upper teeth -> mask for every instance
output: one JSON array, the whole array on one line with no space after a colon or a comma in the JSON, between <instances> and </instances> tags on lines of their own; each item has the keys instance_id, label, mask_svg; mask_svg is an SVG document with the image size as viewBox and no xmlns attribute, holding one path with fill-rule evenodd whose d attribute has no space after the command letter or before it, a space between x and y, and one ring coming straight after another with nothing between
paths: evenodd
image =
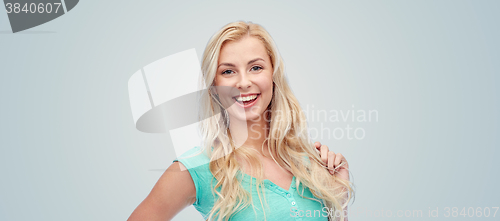
<instances>
[{"instance_id":1,"label":"upper teeth","mask_svg":"<svg viewBox=\"0 0 500 221\"><path fill-rule=\"evenodd\" d=\"M239 101L247 101L255 99L257 96L258 95L253 95L249 96L243 97L240 96L236 97L236 100Z\"/></svg>"}]
</instances>

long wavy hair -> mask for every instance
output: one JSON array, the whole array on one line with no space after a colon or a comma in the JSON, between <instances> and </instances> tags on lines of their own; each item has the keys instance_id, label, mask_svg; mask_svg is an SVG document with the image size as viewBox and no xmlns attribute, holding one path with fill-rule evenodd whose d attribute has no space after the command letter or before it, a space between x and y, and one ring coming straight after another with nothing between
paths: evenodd
<instances>
[{"instance_id":1,"label":"long wavy hair","mask_svg":"<svg viewBox=\"0 0 500 221\"><path fill-rule=\"evenodd\" d=\"M300 183L309 189L317 199L305 197L319 202L330 210L337 213L329 213L329 220L344 220L344 210L352 198L354 193L351 182L336 177L329 173L309 137L306 119L296 98L291 91L284 74L285 69L283 61L273 40L269 34L262 26L249 22L238 21L226 25L212 36L207 45L203 54L201 86L208 88L213 87L221 48L226 42L238 40L246 36L254 37L260 40L266 48L273 67L273 94L272 99L265 113L268 125L267 137L262 145L263 151L266 141L269 153L277 164L294 175L296 179L296 189L300 195L304 197L299 188ZM229 129L230 122L228 113L218 99L213 90L203 90L201 101L200 122L200 129L203 139L202 150L206 151L211 159L209 166L211 172L216 180L216 185L212 185L214 197L219 196L208 216L208 220L228 220L234 214L244 209L252 203L252 207L255 211L251 194L242 187L241 182L237 177L238 173L242 168L236 159L244 159L259 176L256 180L255 185L262 208L267 207L263 182L263 170L258 157L251 148L235 147Z\"/></svg>"}]
</instances>

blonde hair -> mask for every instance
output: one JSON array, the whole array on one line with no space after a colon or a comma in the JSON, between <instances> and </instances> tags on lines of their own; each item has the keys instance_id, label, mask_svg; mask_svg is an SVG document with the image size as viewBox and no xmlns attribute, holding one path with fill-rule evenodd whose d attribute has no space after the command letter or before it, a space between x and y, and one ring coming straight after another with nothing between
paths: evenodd
<instances>
[{"instance_id":1,"label":"blonde hair","mask_svg":"<svg viewBox=\"0 0 500 221\"><path fill-rule=\"evenodd\" d=\"M263 144L267 142L269 153L276 163L296 177L296 190L304 197L299 190L299 184L308 187L313 195L321 200L305 197L319 202L330 209L337 212L340 220L344 219L344 209L353 196L352 183L347 180L343 180L329 173L309 137L306 119L298 102L287 83L284 72L284 63L272 38L264 28L257 24L249 22L238 21L226 25L211 37L205 49L202 62L202 84L208 88L214 86L220 50L226 42L239 40L245 36L255 37L261 41L267 50L273 67L273 95L265 117L270 118L268 135ZM202 149L207 151L211 160L209 167L211 172L216 180L216 185L212 186L214 195L218 194L218 198L208 216L208 220L227 220L234 214L248 206L252 196L244 189L237 177L238 172L241 168L236 159L243 159L250 163L251 168L263 177L263 171L256 154L248 148L243 147L235 148L229 130L229 116L212 90L205 90L201 95L201 117L200 127L204 142ZM263 201L260 194L263 188L263 183L262 179L257 179L256 187L260 202L263 207ZM329 213L329 220L335 220L333 213ZM252 206L255 210L252 200Z\"/></svg>"}]
</instances>

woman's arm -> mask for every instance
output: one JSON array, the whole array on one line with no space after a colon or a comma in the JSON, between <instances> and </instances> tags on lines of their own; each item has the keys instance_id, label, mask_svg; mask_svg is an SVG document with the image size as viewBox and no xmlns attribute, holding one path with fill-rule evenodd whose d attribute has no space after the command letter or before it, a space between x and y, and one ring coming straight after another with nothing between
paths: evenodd
<instances>
[{"instance_id":1,"label":"woman's arm","mask_svg":"<svg viewBox=\"0 0 500 221\"><path fill-rule=\"evenodd\" d=\"M128 221L140 221L144 220L153 221L163 221L170 220L183 209L195 202L196 198L196 191L194 183L189 172L181 162L174 162L163 174L159 179L146 199L136 208L128 219Z\"/></svg>"},{"instance_id":2,"label":"woman's arm","mask_svg":"<svg viewBox=\"0 0 500 221\"><path fill-rule=\"evenodd\" d=\"M323 145L319 142L315 142L315 146L320 152L320 156L322 160L328 167L331 174L345 180L349 180L349 173L348 171L349 167L347 162L345 158L342 154L338 153L336 154L332 151L325 145ZM344 214L347 214L342 221L348 221L348 207L347 205L343 210ZM349 196L346 188L342 188L342 192L344 192L345 196L344 200L347 201Z\"/></svg>"}]
</instances>

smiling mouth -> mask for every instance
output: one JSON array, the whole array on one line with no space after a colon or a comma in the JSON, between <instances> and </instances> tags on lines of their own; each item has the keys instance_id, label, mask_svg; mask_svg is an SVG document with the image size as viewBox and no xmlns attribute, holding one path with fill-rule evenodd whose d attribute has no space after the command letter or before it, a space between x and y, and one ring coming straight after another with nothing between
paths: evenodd
<instances>
[{"instance_id":1,"label":"smiling mouth","mask_svg":"<svg viewBox=\"0 0 500 221\"><path fill-rule=\"evenodd\" d=\"M233 97L233 100L240 104L245 105L249 104L256 100L260 95L261 94L251 94L253 95L245 96L239 96Z\"/></svg>"}]
</instances>

